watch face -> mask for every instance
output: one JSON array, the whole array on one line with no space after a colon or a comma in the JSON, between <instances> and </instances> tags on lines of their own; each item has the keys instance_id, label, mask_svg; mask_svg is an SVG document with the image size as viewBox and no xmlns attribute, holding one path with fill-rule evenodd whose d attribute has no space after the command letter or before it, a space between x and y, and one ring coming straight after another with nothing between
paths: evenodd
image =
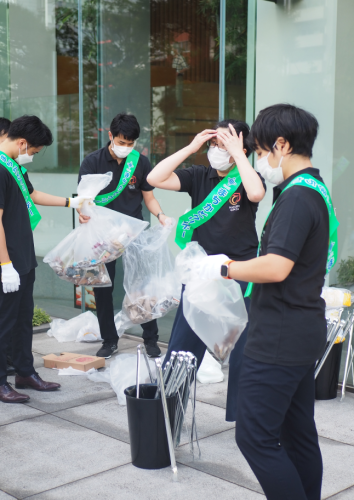
<instances>
[{"instance_id":1,"label":"watch face","mask_svg":"<svg viewBox=\"0 0 354 500\"><path fill-rule=\"evenodd\" d=\"M224 264L222 265L221 266L221 276L225 278L228 277L228 266Z\"/></svg>"}]
</instances>

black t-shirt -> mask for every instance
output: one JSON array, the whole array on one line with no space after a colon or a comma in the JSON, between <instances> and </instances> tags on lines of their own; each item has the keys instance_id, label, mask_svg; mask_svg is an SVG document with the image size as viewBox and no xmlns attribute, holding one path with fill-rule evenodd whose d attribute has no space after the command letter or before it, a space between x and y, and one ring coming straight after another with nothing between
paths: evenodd
<instances>
[{"instance_id":1,"label":"black t-shirt","mask_svg":"<svg viewBox=\"0 0 354 500\"><path fill-rule=\"evenodd\" d=\"M256 257L258 244L258 239L255 226L255 218L259 203L250 202L242 183L237 190L212 218L194 230L192 240L198 242L204 249L208 255L223 254L227 255L230 259L242 261ZM181 192L186 192L192 197L192 209L201 204L214 188L219 184L220 180L217 171L210 166L207 168L202 165L193 165L192 167L175 171L181 183Z\"/></svg>"},{"instance_id":2,"label":"black t-shirt","mask_svg":"<svg viewBox=\"0 0 354 500\"><path fill-rule=\"evenodd\" d=\"M321 195L313 189L302 186L292 186L279 197L280 193L299 173L293 175L274 189L274 200L278 200L268 220L262 239L260 255L275 254L288 258L295 263L291 273L282 283L255 284L253 289L249 319L249 327L247 343L244 351L247 356L261 362L289 366L312 364L320 357L324 350L326 338L325 303L320 296L324 282L329 240L329 216L327 207ZM309 168L301 171L301 174L309 174L323 183L318 169Z\"/></svg>"},{"instance_id":3,"label":"black t-shirt","mask_svg":"<svg viewBox=\"0 0 354 500\"><path fill-rule=\"evenodd\" d=\"M145 156L140 155L134 174L129 183L117 198L105 206L105 207L135 218L143 220L142 211L142 204L143 198L142 191L150 191L154 189L147 181L146 179L151 170L151 166L149 161ZM106 194L112 192L117 188L126 160L124 158L120 164L112 157L108 149L110 144L109 142L106 146L88 155L82 162L79 173L79 182L82 175L89 174L103 174L109 172L113 172L113 177L111 183L98 194Z\"/></svg>"},{"instance_id":4,"label":"black t-shirt","mask_svg":"<svg viewBox=\"0 0 354 500\"><path fill-rule=\"evenodd\" d=\"M21 275L29 273L33 268L37 267L35 255L33 236L28 212L25 200L21 191L16 181L6 168L0 164L0 209L4 209L2 220L5 233L7 249L11 260L16 271ZM24 178L30 194L34 190L26 172Z\"/></svg>"}]
</instances>

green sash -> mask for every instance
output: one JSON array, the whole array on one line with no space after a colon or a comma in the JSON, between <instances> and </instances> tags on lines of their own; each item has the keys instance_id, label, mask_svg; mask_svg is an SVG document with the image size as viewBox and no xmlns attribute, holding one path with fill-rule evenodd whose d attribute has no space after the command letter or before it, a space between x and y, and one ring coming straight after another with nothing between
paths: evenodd
<instances>
[{"instance_id":1,"label":"green sash","mask_svg":"<svg viewBox=\"0 0 354 500\"><path fill-rule=\"evenodd\" d=\"M4 153L0 151L0 162L9 172L13 177L17 183L25 200L28 211L31 227L33 232L41 219L41 216L30 196L26 183L23 177L22 169L26 171L23 167L20 168L18 164Z\"/></svg>"},{"instance_id":2,"label":"green sash","mask_svg":"<svg viewBox=\"0 0 354 500\"><path fill-rule=\"evenodd\" d=\"M339 225L339 223L336 217L329 191L325 185L317 180L312 176L308 174L300 175L294 179L281 191L280 195L289 188L295 185L301 185L315 190L322 196L326 204L329 214L329 234L330 232L328 254L326 268L326 275L335 264L337 259L338 247L337 229ZM258 247L257 256L258 258L260 251L262 238L264 234L267 221L279 197L278 197L268 214L264 225ZM250 297L252 293L253 283L250 282L245 293L245 297Z\"/></svg>"},{"instance_id":3,"label":"green sash","mask_svg":"<svg viewBox=\"0 0 354 500\"><path fill-rule=\"evenodd\" d=\"M209 194L201 204L180 217L177 224L175 241L180 248L184 249L187 243L191 242L194 229L197 228L212 218L219 209L229 200L230 196L236 192L242 182L241 177L236 166L223 178L223 179Z\"/></svg>"},{"instance_id":4,"label":"green sash","mask_svg":"<svg viewBox=\"0 0 354 500\"><path fill-rule=\"evenodd\" d=\"M135 171L140 155L140 153L134 150L128 155L125 163L117 188L113 191L107 194L99 195L95 198L95 204L100 206L104 206L111 202L119 196L126 186L130 181Z\"/></svg>"}]
</instances>

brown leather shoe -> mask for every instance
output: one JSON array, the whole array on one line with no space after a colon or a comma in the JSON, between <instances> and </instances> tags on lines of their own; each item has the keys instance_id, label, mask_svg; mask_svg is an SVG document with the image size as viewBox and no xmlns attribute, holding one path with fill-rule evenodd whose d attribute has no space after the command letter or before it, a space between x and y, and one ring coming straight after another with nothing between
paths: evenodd
<instances>
[{"instance_id":1,"label":"brown leather shoe","mask_svg":"<svg viewBox=\"0 0 354 500\"><path fill-rule=\"evenodd\" d=\"M5 403L23 403L29 400L30 398L29 396L25 394L21 394L17 392L7 383L4 383L6 384L0 386L0 401L1 401Z\"/></svg>"},{"instance_id":2,"label":"brown leather shoe","mask_svg":"<svg viewBox=\"0 0 354 500\"><path fill-rule=\"evenodd\" d=\"M60 388L60 384L43 381L36 371L33 375L26 377L22 377L16 373L15 382L15 387L18 389L31 388L38 391L52 391L56 390Z\"/></svg>"}]
</instances>

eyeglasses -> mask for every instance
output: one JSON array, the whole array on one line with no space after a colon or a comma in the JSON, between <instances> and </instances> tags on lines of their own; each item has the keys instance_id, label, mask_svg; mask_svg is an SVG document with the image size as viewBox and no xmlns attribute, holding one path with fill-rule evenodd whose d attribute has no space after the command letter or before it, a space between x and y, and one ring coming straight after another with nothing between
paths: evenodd
<instances>
[{"instance_id":1,"label":"eyeglasses","mask_svg":"<svg viewBox=\"0 0 354 500\"><path fill-rule=\"evenodd\" d=\"M220 146L217 144L211 141L208 141L207 144L208 147L211 148L217 148L221 151L226 151L226 149L224 145Z\"/></svg>"}]
</instances>

